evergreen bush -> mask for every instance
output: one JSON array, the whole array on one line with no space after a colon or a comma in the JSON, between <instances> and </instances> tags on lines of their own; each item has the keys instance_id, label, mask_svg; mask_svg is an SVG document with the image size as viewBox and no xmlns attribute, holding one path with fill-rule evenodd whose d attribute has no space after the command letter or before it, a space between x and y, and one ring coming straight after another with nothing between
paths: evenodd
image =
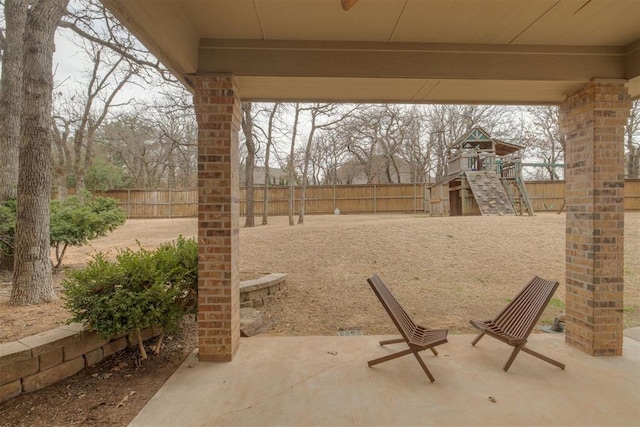
<instances>
[{"instance_id":1,"label":"evergreen bush","mask_svg":"<svg viewBox=\"0 0 640 427\"><path fill-rule=\"evenodd\" d=\"M155 326L163 329L163 333L154 350L158 352L165 332L171 332L176 330L184 314L197 311L197 244L195 239L186 239L181 236L176 241L164 244L154 251L142 249L135 251L128 249L119 251L114 262L110 261L102 254L96 255L84 269L69 271L63 283L66 307L73 315L71 321L82 322L88 329L95 330L105 337L123 334L137 334L142 358L146 358L146 354L140 338L140 330Z\"/></svg>"},{"instance_id":2,"label":"evergreen bush","mask_svg":"<svg viewBox=\"0 0 640 427\"><path fill-rule=\"evenodd\" d=\"M13 256L16 219L16 200L9 200L0 204L0 270L12 270L13 266Z\"/></svg>"},{"instance_id":3,"label":"evergreen bush","mask_svg":"<svg viewBox=\"0 0 640 427\"><path fill-rule=\"evenodd\" d=\"M55 200L51 202L51 216L50 227L51 245L55 250L55 257L54 268L59 268L62 264L63 257L68 246L81 246L96 238L104 236L126 222L125 212L117 205L117 201L112 198L93 196L89 193L84 193L82 197L71 196L63 200Z\"/></svg>"},{"instance_id":4,"label":"evergreen bush","mask_svg":"<svg viewBox=\"0 0 640 427\"><path fill-rule=\"evenodd\" d=\"M103 197L96 197L84 192L81 197L71 196L63 200L53 200L50 205L50 241L51 247L55 248L55 260L51 262L54 268L58 268L62 265L63 257L68 246L82 246L90 240L103 236L126 222L125 212L118 206L116 199ZM13 260L17 207L15 199L0 204L0 257Z\"/></svg>"}]
</instances>

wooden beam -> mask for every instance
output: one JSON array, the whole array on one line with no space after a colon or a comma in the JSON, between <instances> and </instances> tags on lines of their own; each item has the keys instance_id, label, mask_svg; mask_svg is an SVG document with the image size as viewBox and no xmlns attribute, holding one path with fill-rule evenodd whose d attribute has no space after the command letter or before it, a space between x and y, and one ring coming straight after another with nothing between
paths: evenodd
<instances>
[{"instance_id":1,"label":"wooden beam","mask_svg":"<svg viewBox=\"0 0 640 427\"><path fill-rule=\"evenodd\" d=\"M361 77L493 80L543 81L588 81L596 78L625 79L628 54L623 47L581 46L537 46L503 45L406 43L233 40L201 39L199 50L198 73L214 73L231 72L239 76L308 77Z\"/></svg>"},{"instance_id":2,"label":"wooden beam","mask_svg":"<svg viewBox=\"0 0 640 427\"><path fill-rule=\"evenodd\" d=\"M640 78L640 38L634 42L626 46L625 69L625 78L628 80L636 79Z\"/></svg>"}]
</instances>

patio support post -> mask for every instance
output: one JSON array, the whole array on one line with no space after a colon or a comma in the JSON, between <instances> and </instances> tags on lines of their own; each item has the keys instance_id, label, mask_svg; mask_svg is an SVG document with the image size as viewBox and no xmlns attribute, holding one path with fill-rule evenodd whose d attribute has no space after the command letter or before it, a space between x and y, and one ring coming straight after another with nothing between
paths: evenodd
<instances>
[{"instance_id":1,"label":"patio support post","mask_svg":"<svg viewBox=\"0 0 640 427\"><path fill-rule=\"evenodd\" d=\"M241 104L235 80L231 75L195 76L192 81L195 88L194 103L198 127L198 311L199 359L203 361L231 361L238 347L240 337L239 302L239 274L238 263L239 241L239 170L238 137L241 120Z\"/></svg>"},{"instance_id":2,"label":"patio support post","mask_svg":"<svg viewBox=\"0 0 640 427\"><path fill-rule=\"evenodd\" d=\"M567 96L561 108L561 125L566 138L565 158L566 172L566 343L594 356L622 355L623 329L624 252L623 247L624 223L624 127L630 112L631 102L624 82L603 82L593 81Z\"/></svg>"}]
</instances>

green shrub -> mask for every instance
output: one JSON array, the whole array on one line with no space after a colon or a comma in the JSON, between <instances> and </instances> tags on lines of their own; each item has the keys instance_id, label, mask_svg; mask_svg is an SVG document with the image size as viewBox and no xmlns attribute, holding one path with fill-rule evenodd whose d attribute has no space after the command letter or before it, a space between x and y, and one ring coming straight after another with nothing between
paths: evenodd
<instances>
[{"instance_id":1,"label":"green shrub","mask_svg":"<svg viewBox=\"0 0 640 427\"><path fill-rule=\"evenodd\" d=\"M55 248L55 258L54 268L59 268L62 264L62 260L68 246L81 246L96 238L104 236L109 232L126 222L126 216L123 210L117 206L117 202L114 198L95 197L86 192L81 198L77 196L71 196L63 200L55 200L51 202L51 217L50 228L51 246Z\"/></svg>"},{"instance_id":2,"label":"green shrub","mask_svg":"<svg viewBox=\"0 0 640 427\"><path fill-rule=\"evenodd\" d=\"M90 240L103 236L126 222L126 216L123 210L117 206L117 202L114 198L95 197L88 193L83 193L82 199L77 196L71 196L63 200L53 200L50 205L50 241L51 247L55 248L55 261L51 261L54 268L59 268L62 264L63 257L68 246L82 246ZM17 213L15 200L11 200L0 205L0 255L11 258L13 254Z\"/></svg>"},{"instance_id":3,"label":"green shrub","mask_svg":"<svg viewBox=\"0 0 640 427\"><path fill-rule=\"evenodd\" d=\"M183 314L190 312L195 312L197 308L197 242L193 239L186 239L181 236L176 241L164 244L154 251L141 249L137 251L121 250L114 261L107 260L103 254L96 255L84 269L69 271L63 285L66 297L65 307L74 315L71 321L81 322L88 328L96 331L105 337L122 334L139 333L143 329L151 327L160 327L165 332L175 331ZM142 356L146 359L143 344L139 341ZM159 343L155 351L159 351Z\"/></svg>"},{"instance_id":4,"label":"green shrub","mask_svg":"<svg viewBox=\"0 0 640 427\"><path fill-rule=\"evenodd\" d=\"M10 200L0 204L0 271L4 270L11 271L13 268L13 258L15 233L16 211L16 204L15 200Z\"/></svg>"},{"instance_id":5,"label":"green shrub","mask_svg":"<svg viewBox=\"0 0 640 427\"><path fill-rule=\"evenodd\" d=\"M12 257L13 253L16 219L16 200L10 200L0 204L0 256Z\"/></svg>"}]
</instances>

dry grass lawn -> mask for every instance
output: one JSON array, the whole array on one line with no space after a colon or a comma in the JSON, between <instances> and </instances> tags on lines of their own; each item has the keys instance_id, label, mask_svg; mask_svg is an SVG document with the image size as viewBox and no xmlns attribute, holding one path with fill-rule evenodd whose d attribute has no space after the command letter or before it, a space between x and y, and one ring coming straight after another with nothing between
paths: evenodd
<instances>
[{"instance_id":1,"label":"dry grass lawn","mask_svg":"<svg viewBox=\"0 0 640 427\"><path fill-rule=\"evenodd\" d=\"M242 273L282 272L288 274L287 289L279 299L262 309L272 321L271 333L293 335L334 335L339 328L359 328L366 334L394 333L393 326L367 284L366 278L377 272L411 315L424 326L449 328L453 333L472 332L468 319L492 316L535 274L560 281L561 285L542 319L549 323L564 308L565 215L539 214L534 217L467 217L435 218L419 215L363 215L307 216L304 225L289 226L286 217L269 218L270 225L240 230L240 269ZM70 249L65 260L69 267L79 267L96 251L114 253L117 248L137 246L136 239L143 247L150 248L180 235L195 236L196 219L184 219L130 220L111 235L93 242L91 246ZM6 281L0 285L0 343L37 332L67 318L60 304L20 308L6 306L10 285ZM625 242L625 327L640 326L640 213L632 212L626 215Z\"/></svg>"}]
</instances>

